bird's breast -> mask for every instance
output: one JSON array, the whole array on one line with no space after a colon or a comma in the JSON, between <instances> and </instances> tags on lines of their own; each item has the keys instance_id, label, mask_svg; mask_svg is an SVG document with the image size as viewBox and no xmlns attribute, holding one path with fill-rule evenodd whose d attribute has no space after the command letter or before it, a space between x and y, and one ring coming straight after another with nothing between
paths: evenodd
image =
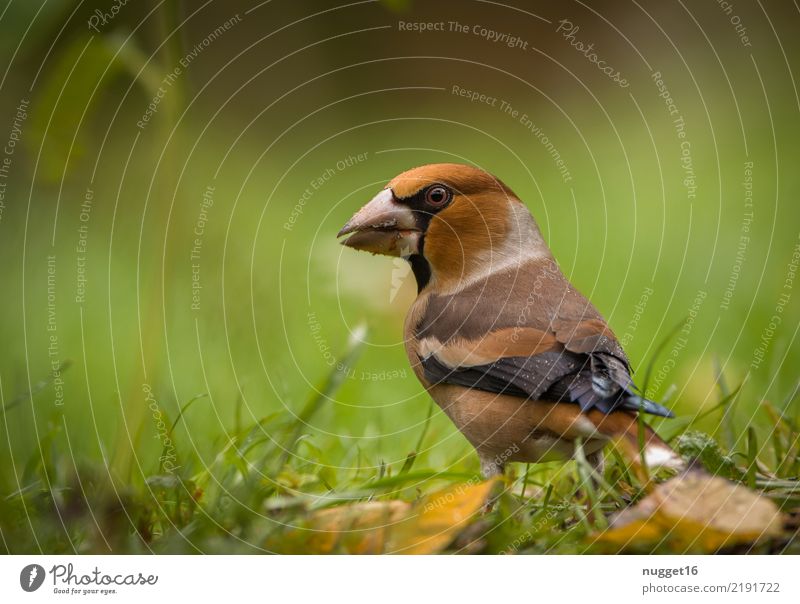
<instances>
[{"instance_id":1,"label":"bird's breast","mask_svg":"<svg viewBox=\"0 0 800 604\"><path fill-rule=\"evenodd\" d=\"M426 389L430 387L430 385L425 378L423 369L419 360L419 339L417 335L417 327L421 321L426 311L429 298L428 294L424 293L419 295L408 311L405 321L404 328L404 343L407 356L410 364L416 376Z\"/></svg>"},{"instance_id":2,"label":"bird's breast","mask_svg":"<svg viewBox=\"0 0 800 604\"><path fill-rule=\"evenodd\" d=\"M577 405L544 401L534 401L518 397L492 393L450 384L438 384L428 388L431 396L468 440L484 457L498 457L505 461L536 462L568 458L573 455L575 438L582 438L586 443L586 453L589 454L602 447L603 437L597 433L595 424L581 413Z\"/></svg>"}]
</instances>

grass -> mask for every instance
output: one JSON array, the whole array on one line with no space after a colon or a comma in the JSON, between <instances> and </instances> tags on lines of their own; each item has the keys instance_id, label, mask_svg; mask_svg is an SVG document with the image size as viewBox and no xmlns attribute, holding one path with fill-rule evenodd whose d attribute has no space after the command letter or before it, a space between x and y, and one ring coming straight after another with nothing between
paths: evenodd
<instances>
[{"instance_id":1,"label":"grass","mask_svg":"<svg viewBox=\"0 0 800 604\"><path fill-rule=\"evenodd\" d=\"M141 234L113 225L139 222L136 188L123 188L118 219L109 205L98 204L91 217L90 293L84 305L71 304L75 229L80 225L74 206L62 216L54 249L49 228L28 233L29 267L11 266L8 282L25 282L28 321L4 321L0 330L9 350L0 357L1 395L0 548L11 553L214 552L313 551L312 545L285 527L305 525L317 510L365 502L414 501L441 488L480 479L474 451L424 393L409 369L398 336L414 284L406 280L394 300L387 296L396 267L387 259L354 254L338 261L334 233L369 193L361 186L396 171L398 165L442 158L383 158L325 186L324 198L342 201L324 222L310 210L289 234L255 234L261 192L273 189L274 173L260 174L243 195L245 210L228 218L223 212L207 225L203 273L208 279L201 312L188 313L191 271L184 254L210 167L194 167L190 190L181 190L172 222L187 226L170 239L162 261L165 215L153 209ZM798 352L786 334L772 340L767 361L745 381L743 376L770 310L771 294L782 287L782 267L773 266L760 290L755 273L742 276L738 292L758 291L723 316L718 331L710 301L696 322L679 362L655 391L680 417L656 423L660 433L691 457L699 457L710 470L765 491L796 521L799 441L796 363ZM602 481L587 480L589 469L581 462L510 466L495 510L471 523L445 551L549 553L602 552L590 536L605 526L612 514L642 498L643 481L612 453ZM624 330L644 282L675 283L669 263L662 263L656 278L648 272L653 260L645 229L635 230L640 252L629 276L590 263L604 244L582 234L573 250L568 206L553 204L550 239L571 278L605 311L613 327ZM676 282L676 303L655 295L626 348L632 359L650 359L636 377L645 388L670 356L669 329L685 325L685 305L701 286L713 293L725 284L702 285L691 275ZM66 404L53 406L53 377L40 305L47 293L38 270L52 248L59 259L58 323ZM282 224L309 174L321 173L329 158L344 155L344 147L324 154L273 203L267 218ZM800 552L790 523L784 541L758 545L754 551ZM344 346L345 335L367 317L370 321L368 344ZM236 195L238 178L217 181L218 208ZM0 241L4 255L18 257L22 236L12 231ZM115 199L113 176L95 184L96 199ZM22 224L24 204L9 204L3 221ZM629 250L611 247L607 264L625 266ZM149 166L137 165L131 180L149 180ZM150 387L160 420L148 406L142 384ZM796 324L797 307L786 309L784 325ZM19 316L19 302L5 300L8 316ZM664 244L673 255L683 239L671 237ZM609 276L602 289L591 288L600 273ZM714 366L713 350L732 352ZM244 166L253 152L247 148L236 157ZM726 274L725 258L712 274ZM131 295L135 275L141 275L135 295ZM623 206L609 210L623 216Z\"/></svg>"},{"instance_id":2,"label":"grass","mask_svg":"<svg viewBox=\"0 0 800 604\"><path fill-rule=\"evenodd\" d=\"M344 508L366 502L415 501L437 489L481 480L476 472L420 467L414 450L401 462L389 464L357 456L354 467L336 468L329 464L324 450L314 445L305 427L328 404L347 376L340 368L353 366L363 347L363 330L357 330L335 367L312 393L294 418L272 414L247 423L238 419L233 430L218 436L210 464L189 448L182 421L200 408L202 396L185 401L173 420L165 417L172 458L165 453L140 475L115 476L109 466L79 460L68 450L59 450L65 428L54 413L25 464L3 473L0 531L4 553L209 553L316 552L320 546L307 534L293 529L304 526L323 508ZM603 476L594 475L579 444L575 462L510 466L491 513L477 514L449 540L444 552L497 553L599 553L607 550L593 538L608 525L608 517L644 496L646 483L612 450ZM736 550L760 553L800 553L797 524L800 507L800 431L796 422L764 402L759 408L773 427L762 445L752 428L741 447L726 451L712 436L692 430L692 421L677 417L671 443L688 459L693 459L714 473L758 490L776 502L788 517L783 537ZM37 394L33 392L3 404L3 432L13 429L14 416ZM708 413L723 413L739 391L729 392ZM420 430L417 450L421 449L430 425L431 413ZM672 553L667 545L661 544L655 552Z\"/></svg>"}]
</instances>

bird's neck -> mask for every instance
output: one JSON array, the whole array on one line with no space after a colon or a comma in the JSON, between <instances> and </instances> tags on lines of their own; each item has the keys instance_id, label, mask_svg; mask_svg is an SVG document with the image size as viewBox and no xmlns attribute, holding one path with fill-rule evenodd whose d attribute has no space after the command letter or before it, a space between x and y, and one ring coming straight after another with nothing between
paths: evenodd
<instances>
[{"instance_id":1,"label":"bird's neck","mask_svg":"<svg viewBox=\"0 0 800 604\"><path fill-rule=\"evenodd\" d=\"M432 274L430 265L426 258L421 254L415 254L408 257L407 259L411 266L412 271L416 280L418 295L430 282Z\"/></svg>"}]
</instances>

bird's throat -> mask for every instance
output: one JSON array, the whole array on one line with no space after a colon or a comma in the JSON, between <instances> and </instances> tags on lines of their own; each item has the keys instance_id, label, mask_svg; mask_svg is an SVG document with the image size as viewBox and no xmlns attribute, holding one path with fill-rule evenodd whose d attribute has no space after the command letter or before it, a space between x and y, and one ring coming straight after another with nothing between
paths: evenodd
<instances>
[{"instance_id":1,"label":"bird's throat","mask_svg":"<svg viewBox=\"0 0 800 604\"><path fill-rule=\"evenodd\" d=\"M415 254L408 257L407 259L410 264L417 283L418 294L422 291L429 282L431 277L431 266L422 254Z\"/></svg>"}]
</instances>

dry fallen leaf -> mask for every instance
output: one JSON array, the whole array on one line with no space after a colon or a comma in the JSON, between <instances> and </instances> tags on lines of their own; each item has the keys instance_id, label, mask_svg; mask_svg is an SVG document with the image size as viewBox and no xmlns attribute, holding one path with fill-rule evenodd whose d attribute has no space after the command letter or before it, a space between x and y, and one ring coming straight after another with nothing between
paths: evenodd
<instances>
[{"instance_id":1,"label":"dry fallen leaf","mask_svg":"<svg viewBox=\"0 0 800 604\"><path fill-rule=\"evenodd\" d=\"M290 528L271 537L266 544L267 548L275 552L320 554L333 553L364 554L398 553L411 554L430 554L439 552L449 545L462 529L478 517L495 481L489 481L454 485L426 496L414 504L396 500L354 503L312 512L302 521L302 526Z\"/></svg>"},{"instance_id":2,"label":"dry fallen leaf","mask_svg":"<svg viewBox=\"0 0 800 604\"><path fill-rule=\"evenodd\" d=\"M691 469L655 487L653 491L633 507L619 513L612 521L610 528L595 537L596 542L618 549L638 549L664 541L674 551L682 552L689 551L712 552L728 546L753 543L759 540L780 535L782 527L782 518L777 506L769 499L745 487L701 470Z\"/></svg>"},{"instance_id":3,"label":"dry fallen leaf","mask_svg":"<svg viewBox=\"0 0 800 604\"><path fill-rule=\"evenodd\" d=\"M481 482L454 485L426 496L414 505L407 522L401 524L391 531L389 552L413 554L430 554L443 550L467 525L478 517L489 496L495 479Z\"/></svg>"}]
</instances>

